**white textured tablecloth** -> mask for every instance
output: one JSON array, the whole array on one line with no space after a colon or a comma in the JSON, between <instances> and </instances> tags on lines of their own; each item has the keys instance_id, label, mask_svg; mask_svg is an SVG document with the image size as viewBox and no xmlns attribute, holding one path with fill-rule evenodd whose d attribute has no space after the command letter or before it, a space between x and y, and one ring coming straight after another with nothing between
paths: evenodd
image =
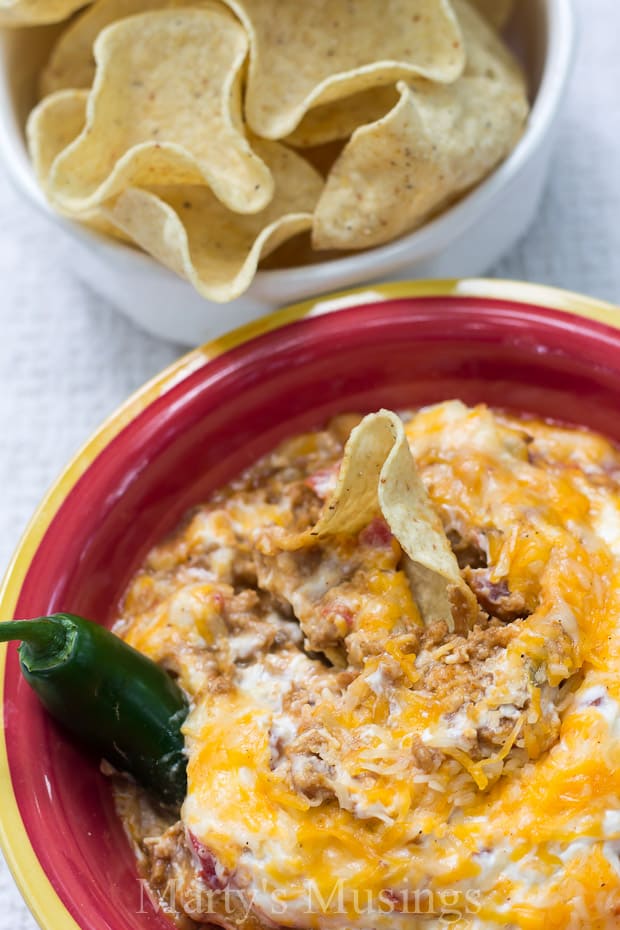
<instances>
[{"instance_id":1,"label":"white textured tablecloth","mask_svg":"<svg viewBox=\"0 0 620 930\"><path fill-rule=\"evenodd\" d=\"M141 333L72 276L65 245L58 241L48 223L15 195L0 168L0 566L3 570L32 510L68 458L106 415L139 385L176 357L178 349ZM620 32L620 0L576 0L581 18L580 47L547 192L536 223L516 249L494 271L495 275L562 286L620 303L620 58L617 51ZM0 930L32 930L36 925L22 902L4 862L0 858Z\"/></svg>"}]
</instances>

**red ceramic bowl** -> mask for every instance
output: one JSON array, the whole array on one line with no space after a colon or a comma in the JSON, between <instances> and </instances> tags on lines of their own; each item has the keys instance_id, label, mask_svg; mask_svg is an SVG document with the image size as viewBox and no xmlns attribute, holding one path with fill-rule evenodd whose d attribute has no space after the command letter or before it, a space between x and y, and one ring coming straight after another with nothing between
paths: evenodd
<instances>
[{"instance_id":1,"label":"red ceramic bowl","mask_svg":"<svg viewBox=\"0 0 620 930\"><path fill-rule=\"evenodd\" d=\"M391 407L401 409L455 397L588 426L620 441L620 310L544 288L497 282L465 282L388 285L346 300L362 304L330 314L325 305L305 305L286 310L186 357L139 393L103 426L67 469L34 518L11 565L0 596L0 617L28 617L65 609L105 622L110 622L129 579L148 549L179 520L181 514L285 437L321 423L337 412ZM153 930L170 926L143 895L129 847L113 809L108 788L96 765L75 748L47 717L20 676L14 646L0 654L4 733L0 746L0 826L6 856L29 906L45 930Z\"/></svg>"}]
</instances>

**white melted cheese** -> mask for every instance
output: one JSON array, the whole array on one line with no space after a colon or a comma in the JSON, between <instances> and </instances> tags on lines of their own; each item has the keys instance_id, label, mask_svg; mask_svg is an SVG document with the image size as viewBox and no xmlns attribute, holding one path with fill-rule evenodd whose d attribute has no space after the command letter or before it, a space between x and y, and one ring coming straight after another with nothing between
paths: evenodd
<instances>
[{"instance_id":1,"label":"white melted cheese","mask_svg":"<svg viewBox=\"0 0 620 930\"><path fill-rule=\"evenodd\" d=\"M620 703L610 695L606 686L602 684L595 684L580 690L575 697L574 710L577 711L586 709L602 717L609 729L610 739L620 741Z\"/></svg>"},{"instance_id":2,"label":"white melted cheese","mask_svg":"<svg viewBox=\"0 0 620 930\"><path fill-rule=\"evenodd\" d=\"M615 556L620 557L620 511L615 502L604 498L600 503L595 518L595 529L598 536L606 542Z\"/></svg>"}]
</instances>

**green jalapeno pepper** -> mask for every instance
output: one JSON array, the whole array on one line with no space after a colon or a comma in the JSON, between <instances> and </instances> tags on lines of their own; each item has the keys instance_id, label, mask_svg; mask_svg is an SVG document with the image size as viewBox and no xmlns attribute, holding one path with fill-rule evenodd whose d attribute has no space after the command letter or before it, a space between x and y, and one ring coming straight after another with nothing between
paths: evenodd
<instances>
[{"instance_id":1,"label":"green jalapeno pepper","mask_svg":"<svg viewBox=\"0 0 620 930\"><path fill-rule=\"evenodd\" d=\"M180 730L189 709L183 692L163 669L105 628L75 615L60 613L33 620L0 622L0 642L20 639L19 656L21 672L50 714L79 739L80 743L111 763L117 770L127 773L163 803L180 807L185 796L187 783L183 736Z\"/></svg>"}]
</instances>

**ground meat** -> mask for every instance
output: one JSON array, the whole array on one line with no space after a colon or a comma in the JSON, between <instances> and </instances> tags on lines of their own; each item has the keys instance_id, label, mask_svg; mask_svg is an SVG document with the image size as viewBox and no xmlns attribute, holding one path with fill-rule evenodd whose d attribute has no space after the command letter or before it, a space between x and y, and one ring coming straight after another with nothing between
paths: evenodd
<instances>
[{"instance_id":1,"label":"ground meat","mask_svg":"<svg viewBox=\"0 0 620 930\"><path fill-rule=\"evenodd\" d=\"M345 637L351 629L350 617L337 608L337 598L333 594L350 575L352 567L316 546L293 552L278 552L274 555L255 553L258 581L261 588L277 598L288 602L306 637L307 648L311 651L328 653L341 647ZM330 598L329 603L323 601L329 592Z\"/></svg>"},{"instance_id":2,"label":"ground meat","mask_svg":"<svg viewBox=\"0 0 620 930\"><path fill-rule=\"evenodd\" d=\"M235 554L234 559L231 565L231 576L230 580L236 590L242 591L248 589L254 589L257 584L256 566L253 553L249 549L246 551L239 549Z\"/></svg>"},{"instance_id":3,"label":"ground meat","mask_svg":"<svg viewBox=\"0 0 620 930\"><path fill-rule=\"evenodd\" d=\"M559 735L560 719L556 709L559 689L549 684L547 666L537 667L518 650L519 637L527 634L527 620L518 620L507 626L493 619L486 628L477 627L466 636L448 635L443 642L437 640L440 630L429 630L417 660L422 679L416 686L433 700L438 700L453 731L460 731L471 759L485 759L496 754L512 735L517 721L522 720L517 744L523 747L530 758L535 758L555 743ZM549 662L569 662L572 651L570 639L558 625L551 637L553 644L547 651ZM532 687L539 691L536 710L530 706ZM507 654L508 647L514 647L510 661ZM471 719L481 721L472 725Z\"/></svg>"},{"instance_id":4,"label":"ground meat","mask_svg":"<svg viewBox=\"0 0 620 930\"><path fill-rule=\"evenodd\" d=\"M450 655L449 662L457 661L463 663L483 663L499 650L504 650L515 637L517 630L500 626L495 622L485 628L476 627L465 639L461 639L458 644Z\"/></svg>"},{"instance_id":5,"label":"ground meat","mask_svg":"<svg viewBox=\"0 0 620 930\"><path fill-rule=\"evenodd\" d=\"M463 569L469 567L476 569L486 567L487 563L487 558L481 543L482 535L479 531L473 530L464 532L462 526L459 530L452 528L448 528L446 532L448 538L452 549L457 559L460 568Z\"/></svg>"},{"instance_id":6,"label":"ground meat","mask_svg":"<svg viewBox=\"0 0 620 930\"><path fill-rule=\"evenodd\" d=\"M295 483L289 490L288 498L292 514L294 518L291 527L292 531L299 530L303 530L317 522L323 506L323 502L313 489L305 482L299 482Z\"/></svg>"},{"instance_id":7,"label":"ground meat","mask_svg":"<svg viewBox=\"0 0 620 930\"><path fill-rule=\"evenodd\" d=\"M290 767L290 776L291 782L296 791L313 803L327 801L335 795L332 787L335 774L334 770L318 755L297 750Z\"/></svg>"},{"instance_id":8,"label":"ground meat","mask_svg":"<svg viewBox=\"0 0 620 930\"><path fill-rule=\"evenodd\" d=\"M511 622L518 618L528 616L531 612L522 593L518 592L511 592L505 579L498 582L492 582L490 578L491 570L486 568L476 568L466 567L463 572L463 576L474 592L482 608L492 616L504 622Z\"/></svg>"},{"instance_id":9,"label":"ground meat","mask_svg":"<svg viewBox=\"0 0 620 930\"><path fill-rule=\"evenodd\" d=\"M447 635L443 641L437 642L436 635L431 638L424 636L417 665L421 672L420 688L431 693L445 693L450 704L459 707L468 701L474 700L484 692L490 676L484 666L489 660L500 656L516 633L515 629L493 626L486 629L477 627L466 637L455 634Z\"/></svg>"},{"instance_id":10,"label":"ground meat","mask_svg":"<svg viewBox=\"0 0 620 930\"><path fill-rule=\"evenodd\" d=\"M445 641L447 639L449 632L448 624L444 620L433 622L425 628L421 635L420 649L429 650Z\"/></svg>"},{"instance_id":11,"label":"ground meat","mask_svg":"<svg viewBox=\"0 0 620 930\"><path fill-rule=\"evenodd\" d=\"M425 773L429 774L438 769L443 761L443 757L441 753L426 746L416 733L411 740L411 754L413 762L416 768Z\"/></svg>"},{"instance_id":12,"label":"ground meat","mask_svg":"<svg viewBox=\"0 0 620 930\"><path fill-rule=\"evenodd\" d=\"M282 486L286 485L288 490L297 482L302 482L312 473L340 459L346 439L341 437L337 428L333 428L313 434L308 437L303 435L283 442L278 448L258 461L227 486L214 494L212 500L222 504L231 496L257 491L268 496L281 496Z\"/></svg>"},{"instance_id":13,"label":"ground meat","mask_svg":"<svg viewBox=\"0 0 620 930\"><path fill-rule=\"evenodd\" d=\"M195 871L186 848L184 826L171 814L154 806L146 795L134 784L117 775L113 780L114 801L136 855L140 875L148 879L148 892L154 908L162 912L172 919L181 930L195 930L197 924L186 915L181 896L176 894L176 888L185 886L195 877Z\"/></svg>"}]
</instances>

